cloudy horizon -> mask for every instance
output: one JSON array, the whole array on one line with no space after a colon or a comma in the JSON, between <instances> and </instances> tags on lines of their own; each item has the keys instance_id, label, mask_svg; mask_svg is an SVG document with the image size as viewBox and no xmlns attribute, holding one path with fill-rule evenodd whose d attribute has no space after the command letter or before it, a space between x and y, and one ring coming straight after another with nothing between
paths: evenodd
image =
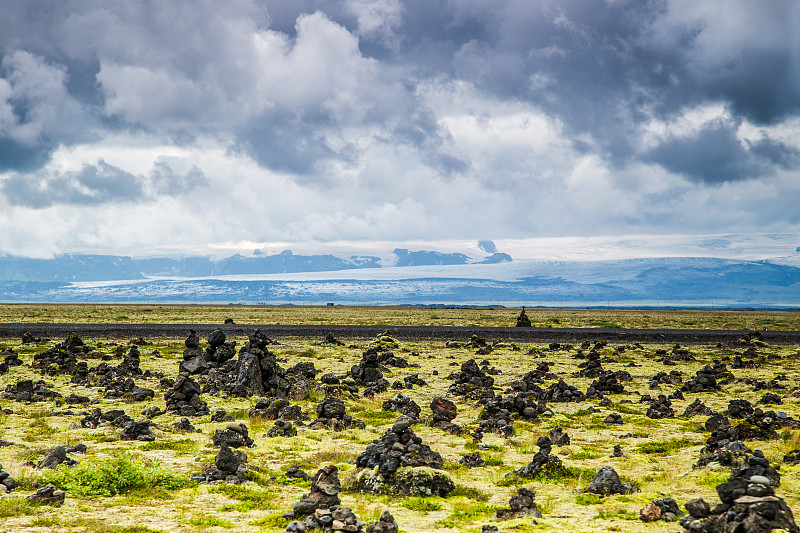
<instances>
[{"instance_id":1,"label":"cloudy horizon","mask_svg":"<svg viewBox=\"0 0 800 533\"><path fill-rule=\"evenodd\" d=\"M662 1L434 1L368 0L108 2L33 0L3 3L4 16L0 22L0 198L0 253L40 257L75 251L137 255L235 247L248 242L267 248L335 249L338 243L455 243L491 239L499 243L585 242L589 254L593 240L635 235L642 254L657 245L681 254L681 243L716 235L786 235L781 251L800 238L800 59L800 4L786 0L758 2Z\"/></svg>"}]
</instances>

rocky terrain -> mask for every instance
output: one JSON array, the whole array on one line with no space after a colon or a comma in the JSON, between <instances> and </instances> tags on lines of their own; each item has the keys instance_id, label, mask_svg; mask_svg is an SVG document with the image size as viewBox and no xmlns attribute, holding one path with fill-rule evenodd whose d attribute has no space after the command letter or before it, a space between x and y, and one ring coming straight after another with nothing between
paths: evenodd
<instances>
[{"instance_id":1,"label":"rocky terrain","mask_svg":"<svg viewBox=\"0 0 800 533\"><path fill-rule=\"evenodd\" d=\"M7 325L0 333L0 531L174 532L195 531L400 531L413 532L494 531L798 531L792 511L800 509L800 347L789 332L771 336L762 332L663 332L584 330L542 332L520 320L517 328L428 328L387 330L333 327L262 329L238 324L158 327L87 327Z\"/></svg>"}]
</instances>

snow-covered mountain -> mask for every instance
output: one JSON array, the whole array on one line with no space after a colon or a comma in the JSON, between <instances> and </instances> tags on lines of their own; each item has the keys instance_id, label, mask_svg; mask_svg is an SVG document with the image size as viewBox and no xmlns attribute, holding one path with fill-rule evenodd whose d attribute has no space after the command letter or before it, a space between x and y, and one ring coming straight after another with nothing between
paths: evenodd
<instances>
[{"instance_id":1,"label":"snow-covered mountain","mask_svg":"<svg viewBox=\"0 0 800 533\"><path fill-rule=\"evenodd\" d=\"M141 279L70 282L0 282L4 301L124 302L272 303L515 305L545 305L586 306L590 305L736 307L800 306L800 268L763 261L740 261L724 259L680 257L597 261L534 261L481 264L477 263L380 268L366 268L273 274L227 274L200 276L160 276Z\"/></svg>"}]
</instances>

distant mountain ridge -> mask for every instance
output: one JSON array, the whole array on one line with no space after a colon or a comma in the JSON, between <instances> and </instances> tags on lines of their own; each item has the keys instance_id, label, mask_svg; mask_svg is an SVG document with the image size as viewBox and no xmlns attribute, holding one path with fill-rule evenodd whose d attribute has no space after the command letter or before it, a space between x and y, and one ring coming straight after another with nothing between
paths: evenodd
<instances>
[{"instance_id":1,"label":"distant mountain ridge","mask_svg":"<svg viewBox=\"0 0 800 533\"><path fill-rule=\"evenodd\" d=\"M41 282L82 282L144 279L148 277L172 277L191 278L239 275L278 274L337 271L356 269L381 268L381 258L376 256L351 256L345 259L332 255L296 255L290 249L271 255L254 254L251 258L238 254L219 260L213 260L209 257L159 258L147 258L137 259L126 256L79 254L65 254L49 259L35 259L0 255L0 281ZM474 259L462 253L443 253L436 251L412 251L396 248L397 266L457 265L507 262L513 260L508 254L494 253L484 258Z\"/></svg>"},{"instance_id":2,"label":"distant mountain ridge","mask_svg":"<svg viewBox=\"0 0 800 533\"><path fill-rule=\"evenodd\" d=\"M363 270L353 268L316 274L258 279L227 277L223 279L133 279L123 282L93 282L87 283L0 281L0 294L3 301L85 302L242 303L313 303L411 305L547 305L582 306L605 305L636 306L765 307L769 306L800 307L800 268L766 262L702 258L678 257L603 261L547 262L525 262L506 265L479 264L431 266L417 270L404 268ZM224 264L240 269L241 258ZM284 263L271 259L283 268Z\"/></svg>"}]
</instances>

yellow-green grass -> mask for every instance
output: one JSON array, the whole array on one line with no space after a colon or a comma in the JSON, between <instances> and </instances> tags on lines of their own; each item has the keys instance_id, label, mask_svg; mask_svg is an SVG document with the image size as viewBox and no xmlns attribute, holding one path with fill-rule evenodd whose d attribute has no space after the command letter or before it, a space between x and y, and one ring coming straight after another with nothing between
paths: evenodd
<instances>
[{"instance_id":1,"label":"yellow-green grass","mask_svg":"<svg viewBox=\"0 0 800 533\"><path fill-rule=\"evenodd\" d=\"M536 422L515 422L515 434L507 439L490 433L482 439L488 450L479 450L491 463L485 469L456 466L463 455L478 450L470 437L455 436L421 424L412 427L425 443L441 454L458 488L449 498L415 498L359 494L349 489L356 472L355 458L393 423L395 415L382 412L382 402L401 391L421 405L423 419L430 414L430 400L445 393L451 382L446 377L468 358L486 359L503 373L495 376L498 394L543 360L554 362L551 371L585 391L592 380L571 375L577 371L576 349L545 353L544 358L521 355L540 346L524 345L517 351L502 346L486 356L475 356L474 350L445 348L443 340L401 345L395 352L421 367L391 370L389 383L416 372L430 385L402 391L390 390L371 399L343 397L348 413L367 422L367 429L337 433L300 426L296 438L266 438L271 421L249 420L247 412L257 399L202 395L212 411L222 407L248 426L256 446L246 450L254 475L242 487L196 484L136 487L111 497L69 489L64 507L29 506L20 500L51 476L24 464L37 461L54 445L86 443L87 453L71 455L83 465L106 464L118 457L138 457L182 477L201 472L215 459L211 436L226 423L211 422L209 415L191 420L201 433L176 433L171 425L181 417L166 414L155 418L155 443L118 441L119 427L77 428L82 412L120 408L139 421L145 406L166 407L158 378L136 378L136 384L157 390L155 400L131 404L102 397L102 389L73 385L68 375L41 376L29 367L34 355L62 339L54 339L34 349L23 349L16 340L5 341L19 353L26 364L0 376L0 391L22 379L43 379L49 387L65 395L75 392L100 402L89 407L60 405L53 401L31 404L0 399L0 407L14 411L0 416L0 437L15 444L0 448L0 465L22 484L14 493L0 497L0 532L124 532L130 533L223 531L276 532L286 529L282 515L309 490L309 482L287 480L280 475L295 464L312 474L324 465L337 464L345 490L340 496L366 523L389 509L404 532L478 532L483 524L496 524L504 531L675 531L675 524L645 524L631 519L650 499L670 495L681 504L697 496L716 503L715 485L726 480L726 473L709 468L692 469L707 434L696 430L705 418L652 420L644 415L647 407L637 394L659 394L648 387L649 378L659 371L681 370L687 379L706 363L741 352L743 348L692 347L696 360L671 368L656 361L655 350L670 347L654 344L616 356L614 342L601 350L603 357L618 358L618 363L603 363L608 370L629 370L635 379L624 387L632 394L612 395L610 407L599 407L597 400L566 404L550 403L555 416ZM326 346L312 340L285 338L272 348L284 368L310 360L321 371L343 375L359 360L368 343L362 341L357 348ZM557 479L507 481L507 474L529 462L536 451L535 440L558 424L572 437L570 445L552 448L574 475ZM800 378L797 346L757 346L769 363L760 369L732 370L737 378L769 379L777 373L788 374L780 410L800 418L800 399L791 393ZM609 463L627 480L637 483L643 491L634 495L599 498L580 496L596 470ZM142 349L142 368L174 377L181 359L183 339L146 339L154 343ZM522 486L534 490L544 516L534 524L527 518L498 523L492 515ZM764 394L743 383L733 383L717 393L686 394L686 399L672 401L677 415L696 398L722 412L731 398L745 398L754 403ZM773 464L779 464L783 455L800 446L800 431L786 430L778 440L747 442L753 448L761 448ZM783 466L780 492L795 511L800 510L800 466ZM475 402L448 395L459 408L454 422L472 430L480 419L480 409ZM624 425L607 427L601 421L610 412L621 412ZM99 352L114 355L114 342L126 344L128 339L100 340ZM295 401L313 420L316 401ZM609 458L615 444L621 444L625 457ZM242 309L222 307L214 320ZM627 433L648 434L649 438L619 438ZM130 307L112 314L137 317ZM99 364L100 358L86 358L89 367ZM401 312L394 323L408 320ZM676 387L661 386L667 395ZM245 337L232 337L241 345ZM449 310L435 310L441 317Z\"/></svg>"}]
</instances>

